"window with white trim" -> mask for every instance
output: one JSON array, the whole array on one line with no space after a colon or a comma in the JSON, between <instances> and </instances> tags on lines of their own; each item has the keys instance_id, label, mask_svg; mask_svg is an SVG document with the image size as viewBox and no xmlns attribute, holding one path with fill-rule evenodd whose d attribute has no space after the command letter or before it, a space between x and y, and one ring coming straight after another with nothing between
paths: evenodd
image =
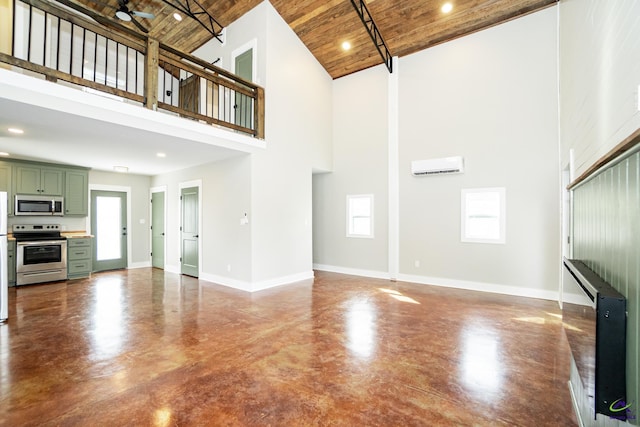
<instances>
[{"instance_id":1,"label":"window with white trim","mask_svg":"<svg viewBox=\"0 0 640 427\"><path fill-rule=\"evenodd\" d=\"M373 230L374 229L373 216L374 197L371 193L367 195L347 195L347 237L373 238L374 235Z\"/></svg>"},{"instance_id":2,"label":"window with white trim","mask_svg":"<svg viewBox=\"0 0 640 427\"><path fill-rule=\"evenodd\" d=\"M505 214L506 212L505 187L494 188L462 189L461 194L461 242L492 243L505 244Z\"/></svg>"}]
</instances>

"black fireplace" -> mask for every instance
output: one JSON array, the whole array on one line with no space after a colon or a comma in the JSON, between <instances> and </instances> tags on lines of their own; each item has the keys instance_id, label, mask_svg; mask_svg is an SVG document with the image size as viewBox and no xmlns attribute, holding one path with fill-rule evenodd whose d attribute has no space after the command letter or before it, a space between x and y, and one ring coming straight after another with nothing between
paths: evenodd
<instances>
[{"instance_id":1,"label":"black fireplace","mask_svg":"<svg viewBox=\"0 0 640 427\"><path fill-rule=\"evenodd\" d=\"M626 420L626 298L580 261L564 259L564 271L563 292L586 296L584 304L571 303L563 300L563 322L565 331L582 384L596 412L621 420Z\"/></svg>"}]
</instances>

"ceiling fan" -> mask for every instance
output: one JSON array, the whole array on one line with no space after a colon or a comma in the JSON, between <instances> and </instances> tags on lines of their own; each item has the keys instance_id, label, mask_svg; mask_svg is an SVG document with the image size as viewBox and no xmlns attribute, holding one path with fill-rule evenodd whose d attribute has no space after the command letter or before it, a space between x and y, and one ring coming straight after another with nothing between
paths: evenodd
<instances>
[{"instance_id":1,"label":"ceiling fan","mask_svg":"<svg viewBox=\"0 0 640 427\"><path fill-rule=\"evenodd\" d=\"M150 31L146 28L135 19L133 16L147 19L151 19L155 18L155 15L151 13L137 11L133 10L129 10L128 6L129 0L118 0L118 7L116 7L98 0L91 0L95 3L115 9L116 8L115 17L123 21L127 22L131 22L143 32L147 33Z\"/></svg>"}]
</instances>

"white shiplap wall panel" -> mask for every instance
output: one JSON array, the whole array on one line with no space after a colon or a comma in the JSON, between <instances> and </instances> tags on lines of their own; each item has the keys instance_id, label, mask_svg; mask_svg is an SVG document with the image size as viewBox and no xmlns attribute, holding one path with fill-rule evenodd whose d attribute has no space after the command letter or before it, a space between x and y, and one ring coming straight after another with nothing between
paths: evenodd
<instances>
[{"instance_id":1,"label":"white shiplap wall panel","mask_svg":"<svg viewBox=\"0 0 640 427\"><path fill-rule=\"evenodd\" d=\"M560 2L559 12L560 98L560 128L563 165L569 161L569 149L574 149L576 177L625 138L640 127L640 114L637 107L638 87L640 83L640 2L636 0L603 1L599 0L566 0Z\"/></svg>"}]
</instances>

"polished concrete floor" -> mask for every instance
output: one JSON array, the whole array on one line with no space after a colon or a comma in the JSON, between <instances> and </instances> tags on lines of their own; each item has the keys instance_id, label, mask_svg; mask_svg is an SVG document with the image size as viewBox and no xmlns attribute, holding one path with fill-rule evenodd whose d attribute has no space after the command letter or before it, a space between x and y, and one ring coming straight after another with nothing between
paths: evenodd
<instances>
[{"instance_id":1,"label":"polished concrete floor","mask_svg":"<svg viewBox=\"0 0 640 427\"><path fill-rule=\"evenodd\" d=\"M318 272L315 280L250 294L154 269L97 273L90 279L9 289L10 321L0 327L0 426L426 426L576 426L568 389L569 351L556 302L551 302Z\"/></svg>"}]
</instances>

